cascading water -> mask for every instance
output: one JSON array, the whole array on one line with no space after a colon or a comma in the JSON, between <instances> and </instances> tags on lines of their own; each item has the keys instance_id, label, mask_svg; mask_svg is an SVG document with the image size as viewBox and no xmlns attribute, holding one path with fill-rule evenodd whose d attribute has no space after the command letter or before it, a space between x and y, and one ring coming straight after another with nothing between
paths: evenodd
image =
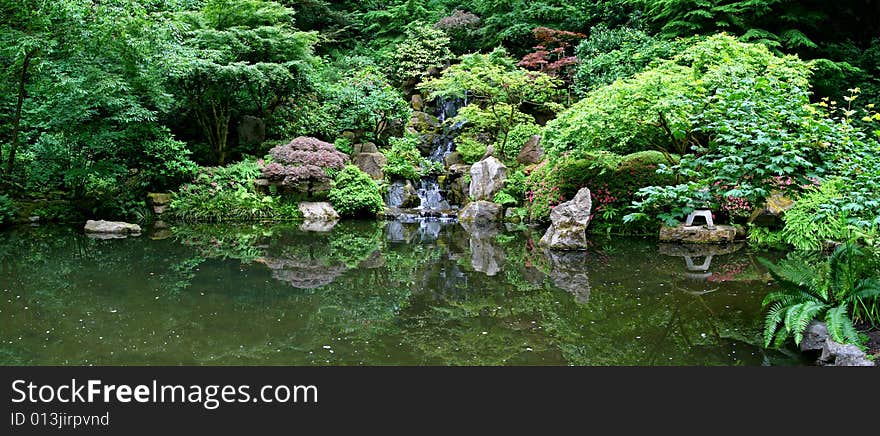
<instances>
[{"instance_id":1,"label":"cascading water","mask_svg":"<svg viewBox=\"0 0 880 436\"><path fill-rule=\"evenodd\" d=\"M451 100L437 100L438 119L443 125L442 133L434 137L428 158L433 162L443 164L446 156L454 150L455 146L454 138L462 123L460 122L450 125L445 122L456 116L459 109L467 104L466 99L455 99ZM447 201L438 181L436 175L429 175L421 178L418 194L421 203L419 207L423 215L427 213L436 213L451 208Z\"/></svg>"}]
</instances>

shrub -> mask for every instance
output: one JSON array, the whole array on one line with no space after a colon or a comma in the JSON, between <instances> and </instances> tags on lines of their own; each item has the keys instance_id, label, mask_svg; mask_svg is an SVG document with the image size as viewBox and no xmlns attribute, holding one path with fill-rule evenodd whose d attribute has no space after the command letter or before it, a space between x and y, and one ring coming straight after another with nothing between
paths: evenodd
<instances>
[{"instance_id":1,"label":"shrub","mask_svg":"<svg viewBox=\"0 0 880 436\"><path fill-rule=\"evenodd\" d=\"M418 142L418 138L414 137L404 137L400 138L391 138L389 141L391 145L390 149L382 151L387 159L387 165L382 169L389 179L400 178L400 179L417 180L420 176L419 166L422 160L422 157L417 147Z\"/></svg>"},{"instance_id":2,"label":"shrub","mask_svg":"<svg viewBox=\"0 0 880 436\"><path fill-rule=\"evenodd\" d=\"M784 218L785 224L781 233L784 241L801 250L821 250L826 241L833 241L842 242L850 239L850 231L847 224L847 217L842 211L823 208L823 205L831 203L842 196L842 191L845 181L838 179L827 181L820 186L807 189L797 200L791 209L786 212Z\"/></svg>"},{"instance_id":3,"label":"shrub","mask_svg":"<svg viewBox=\"0 0 880 436\"><path fill-rule=\"evenodd\" d=\"M15 218L15 214L16 208L15 204L8 196L4 195L0 195L0 225L9 224Z\"/></svg>"},{"instance_id":4,"label":"shrub","mask_svg":"<svg viewBox=\"0 0 880 436\"><path fill-rule=\"evenodd\" d=\"M652 36L641 30L628 27L612 29L600 25L591 29L590 36L578 45L575 53L579 61L574 77L574 92L581 97L595 89L612 83L616 80L629 78L641 71L653 61L671 58L683 48L684 44L681 40L663 40Z\"/></svg>"},{"instance_id":5,"label":"shrub","mask_svg":"<svg viewBox=\"0 0 880 436\"><path fill-rule=\"evenodd\" d=\"M771 112L763 112L753 115L751 121L762 128L750 130L755 137L773 132L779 125L788 115L796 113L808 102L808 65L791 56L778 57L762 46L743 43L723 34L699 40L670 60L663 60L630 78L616 81L587 93L585 97L547 124L545 131L545 149L549 154L558 156L567 151L579 153L592 150L607 150L622 154L658 148L682 155L694 148L714 148L709 142L712 133L700 129L708 124L725 120L728 112L740 110L745 116L750 103L769 108L780 104L787 109L782 115ZM787 94L791 97L783 102L776 98Z\"/></svg>"},{"instance_id":6,"label":"shrub","mask_svg":"<svg viewBox=\"0 0 880 436\"><path fill-rule=\"evenodd\" d=\"M375 215L384 210L385 206L378 185L365 173L353 165L349 165L337 174L329 194L329 198L340 215L354 217Z\"/></svg>"},{"instance_id":7,"label":"shrub","mask_svg":"<svg viewBox=\"0 0 880 436\"><path fill-rule=\"evenodd\" d=\"M404 40L397 44L389 56L387 64L388 75L401 85L410 82L415 83L428 75L428 71L433 68L441 69L453 56L450 50L450 38L441 30L422 22L414 22L407 27Z\"/></svg>"},{"instance_id":8,"label":"shrub","mask_svg":"<svg viewBox=\"0 0 880 436\"><path fill-rule=\"evenodd\" d=\"M149 189L161 191L179 186L180 183L193 177L198 170L198 166L190 159L191 153L184 142L173 139L169 134L156 140L145 142L143 146L142 166L143 182Z\"/></svg>"},{"instance_id":9,"label":"shrub","mask_svg":"<svg viewBox=\"0 0 880 436\"><path fill-rule=\"evenodd\" d=\"M192 183L184 184L174 196L170 205L170 213L173 218L184 221L203 222L269 220L294 220L300 218L297 205L278 198L264 195L256 191L252 181L260 175L262 168L256 160L247 159L238 163L222 167L213 167L203 168Z\"/></svg>"},{"instance_id":10,"label":"shrub","mask_svg":"<svg viewBox=\"0 0 880 436\"><path fill-rule=\"evenodd\" d=\"M324 181L330 178L328 172L342 169L349 161L349 157L337 150L334 145L311 137L298 137L287 144L274 147L269 151L272 162L266 164L261 168L262 176L272 181L280 181L283 185L287 185L307 181Z\"/></svg>"},{"instance_id":11,"label":"shrub","mask_svg":"<svg viewBox=\"0 0 880 436\"><path fill-rule=\"evenodd\" d=\"M468 164L472 164L480 160L485 154L488 146L471 137L463 136L459 136L456 140L456 149L461 155L464 162Z\"/></svg>"}]
</instances>

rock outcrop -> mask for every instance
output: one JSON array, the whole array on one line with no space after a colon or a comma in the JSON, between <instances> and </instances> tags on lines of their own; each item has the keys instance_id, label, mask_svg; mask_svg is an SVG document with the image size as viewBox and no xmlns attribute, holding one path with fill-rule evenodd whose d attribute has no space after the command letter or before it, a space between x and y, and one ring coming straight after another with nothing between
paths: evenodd
<instances>
[{"instance_id":1,"label":"rock outcrop","mask_svg":"<svg viewBox=\"0 0 880 436\"><path fill-rule=\"evenodd\" d=\"M589 224L591 216L591 195L588 188L581 188L572 200L558 205L551 211L551 224L540 241L540 245L557 250L579 250L587 248L586 229Z\"/></svg>"},{"instance_id":2,"label":"rock outcrop","mask_svg":"<svg viewBox=\"0 0 880 436\"><path fill-rule=\"evenodd\" d=\"M491 156L476 163L470 167L470 171L471 179L469 189L469 196L476 201L482 200L487 201L492 201L495 194L503 188L507 173L507 169L505 165L495 157Z\"/></svg>"},{"instance_id":3,"label":"rock outcrop","mask_svg":"<svg viewBox=\"0 0 880 436\"><path fill-rule=\"evenodd\" d=\"M748 223L763 227L780 227L783 223L782 219L785 213L794 206L794 201L779 192L773 192L770 196L766 198L762 207L756 208L750 217Z\"/></svg>"},{"instance_id":4,"label":"rock outcrop","mask_svg":"<svg viewBox=\"0 0 880 436\"><path fill-rule=\"evenodd\" d=\"M384 179L384 168L387 164L387 159L384 154L378 152L370 153L364 152L362 153L354 154L352 157L352 162L362 171L370 176L373 180L380 180Z\"/></svg>"},{"instance_id":5,"label":"rock outcrop","mask_svg":"<svg viewBox=\"0 0 880 436\"><path fill-rule=\"evenodd\" d=\"M533 135L522 147L516 161L523 165L528 165L540 163L543 159L544 154L541 146L540 145L542 137L538 135Z\"/></svg>"}]
</instances>

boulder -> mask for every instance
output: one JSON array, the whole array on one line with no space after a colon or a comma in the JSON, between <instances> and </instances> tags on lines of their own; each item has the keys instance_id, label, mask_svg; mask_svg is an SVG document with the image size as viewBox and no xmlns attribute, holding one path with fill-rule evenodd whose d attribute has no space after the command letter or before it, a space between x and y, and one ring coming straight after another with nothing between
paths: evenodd
<instances>
[{"instance_id":1,"label":"boulder","mask_svg":"<svg viewBox=\"0 0 880 436\"><path fill-rule=\"evenodd\" d=\"M470 171L471 179L469 189L469 196L474 200L479 200L492 201L495 194L503 188L507 170L506 166L495 157L491 156L476 163L470 167Z\"/></svg>"},{"instance_id":2,"label":"boulder","mask_svg":"<svg viewBox=\"0 0 880 436\"><path fill-rule=\"evenodd\" d=\"M407 209L411 209L420 206L421 200L418 195L418 191L409 180L404 181L400 180L397 180L390 185L385 200L387 206L391 209L396 209L400 208Z\"/></svg>"},{"instance_id":3,"label":"boulder","mask_svg":"<svg viewBox=\"0 0 880 436\"><path fill-rule=\"evenodd\" d=\"M709 229L704 226L685 226L681 225L673 227L665 225L661 226L659 238L661 242L708 244L714 244L729 243L735 240L737 235L737 231L735 227L726 225L716 225L713 229Z\"/></svg>"},{"instance_id":4,"label":"boulder","mask_svg":"<svg viewBox=\"0 0 880 436\"><path fill-rule=\"evenodd\" d=\"M387 158L381 153L375 152L377 153L359 153L352 156L352 163L375 180L380 180L384 179L384 173L383 169L387 164Z\"/></svg>"},{"instance_id":5,"label":"boulder","mask_svg":"<svg viewBox=\"0 0 880 436\"><path fill-rule=\"evenodd\" d=\"M411 96L411 106L414 111L422 111L424 108L424 101L421 95L419 94L415 94Z\"/></svg>"},{"instance_id":6,"label":"boulder","mask_svg":"<svg viewBox=\"0 0 880 436\"><path fill-rule=\"evenodd\" d=\"M807 351L818 351L824 348L829 335L826 324L823 322L812 321L808 326L805 332L802 340L800 344L800 349L802 352Z\"/></svg>"},{"instance_id":7,"label":"boulder","mask_svg":"<svg viewBox=\"0 0 880 436\"><path fill-rule=\"evenodd\" d=\"M172 197L170 193L148 193L147 198L150 205L154 206L158 206L167 205L171 203Z\"/></svg>"},{"instance_id":8,"label":"boulder","mask_svg":"<svg viewBox=\"0 0 880 436\"><path fill-rule=\"evenodd\" d=\"M533 135L522 147L516 161L523 165L528 165L540 163L543 159L543 151L540 145L541 141L541 136L537 135Z\"/></svg>"},{"instance_id":9,"label":"boulder","mask_svg":"<svg viewBox=\"0 0 880 436\"><path fill-rule=\"evenodd\" d=\"M414 111L409 122L408 127L410 130L416 133L423 134L429 132L435 132L439 131L441 124L437 117L427 113L419 111Z\"/></svg>"},{"instance_id":10,"label":"boulder","mask_svg":"<svg viewBox=\"0 0 880 436\"><path fill-rule=\"evenodd\" d=\"M448 168L444 182L444 186L447 192L447 201L451 204L460 205L466 204L469 200L469 182L470 166L465 164L455 164Z\"/></svg>"},{"instance_id":11,"label":"boulder","mask_svg":"<svg viewBox=\"0 0 880 436\"><path fill-rule=\"evenodd\" d=\"M748 221L749 224L765 227L780 227L783 223L782 218L786 212L794 206L794 201L784 195L780 192L773 192L770 196L766 198L763 206L754 210Z\"/></svg>"},{"instance_id":12,"label":"boulder","mask_svg":"<svg viewBox=\"0 0 880 436\"><path fill-rule=\"evenodd\" d=\"M302 214L305 221L335 221L339 219L339 215L335 210L330 203L324 202L301 202L298 206L299 210Z\"/></svg>"},{"instance_id":13,"label":"boulder","mask_svg":"<svg viewBox=\"0 0 880 436\"><path fill-rule=\"evenodd\" d=\"M237 128L239 143L243 145L258 145L262 143L266 140L266 125L263 119L245 114L242 118Z\"/></svg>"},{"instance_id":14,"label":"boulder","mask_svg":"<svg viewBox=\"0 0 880 436\"><path fill-rule=\"evenodd\" d=\"M551 212L551 224L540 241L541 245L552 249L563 250L581 250L587 248L586 230L591 218L591 195L588 188L581 188L573 199L555 206Z\"/></svg>"},{"instance_id":15,"label":"boulder","mask_svg":"<svg viewBox=\"0 0 880 436\"><path fill-rule=\"evenodd\" d=\"M460 165L465 163L460 153L455 150L444 157L444 166L448 169L455 165Z\"/></svg>"},{"instance_id":16,"label":"boulder","mask_svg":"<svg viewBox=\"0 0 880 436\"><path fill-rule=\"evenodd\" d=\"M139 235L141 232L141 228L139 225L122 222L115 222L100 220L88 220L85 225L84 229L86 233L117 235Z\"/></svg>"},{"instance_id":17,"label":"boulder","mask_svg":"<svg viewBox=\"0 0 880 436\"><path fill-rule=\"evenodd\" d=\"M822 349L822 353L819 359L820 363L830 366L875 366L874 362L867 359L866 353L854 345L848 344L844 345L836 342L828 337Z\"/></svg>"},{"instance_id":18,"label":"boulder","mask_svg":"<svg viewBox=\"0 0 880 436\"><path fill-rule=\"evenodd\" d=\"M459 212L458 217L459 221L465 223L486 224L499 222L502 218L502 205L486 201L481 200L469 203Z\"/></svg>"},{"instance_id":19,"label":"boulder","mask_svg":"<svg viewBox=\"0 0 880 436\"><path fill-rule=\"evenodd\" d=\"M367 153L379 153L378 148L375 143L369 142L363 142L365 143L360 143L353 145L352 150L352 154Z\"/></svg>"}]
</instances>

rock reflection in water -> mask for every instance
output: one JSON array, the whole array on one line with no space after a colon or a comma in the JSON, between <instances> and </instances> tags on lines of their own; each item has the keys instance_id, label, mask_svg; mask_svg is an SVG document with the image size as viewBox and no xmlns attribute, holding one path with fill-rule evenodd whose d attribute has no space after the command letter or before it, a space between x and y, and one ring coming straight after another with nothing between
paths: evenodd
<instances>
[{"instance_id":1,"label":"rock reflection in water","mask_svg":"<svg viewBox=\"0 0 880 436\"><path fill-rule=\"evenodd\" d=\"M476 223L465 223L463 222L459 224L469 234L469 246L471 258L471 265L474 270L485 274L489 276L494 276L501 272L505 259L505 250L496 242L495 237L499 234L500 228L494 225L488 224L481 225Z\"/></svg>"},{"instance_id":2,"label":"rock reflection in water","mask_svg":"<svg viewBox=\"0 0 880 436\"><path fill-rule=\"evenodd\" d=\"M549 260L551 265L550 278L554 285L573 294L576 302L583 304L588 304L591 291L590 278L587 269L587 252L583 251L569 251L545 250L544 253Z\"/></svg>"}]
</instances>

